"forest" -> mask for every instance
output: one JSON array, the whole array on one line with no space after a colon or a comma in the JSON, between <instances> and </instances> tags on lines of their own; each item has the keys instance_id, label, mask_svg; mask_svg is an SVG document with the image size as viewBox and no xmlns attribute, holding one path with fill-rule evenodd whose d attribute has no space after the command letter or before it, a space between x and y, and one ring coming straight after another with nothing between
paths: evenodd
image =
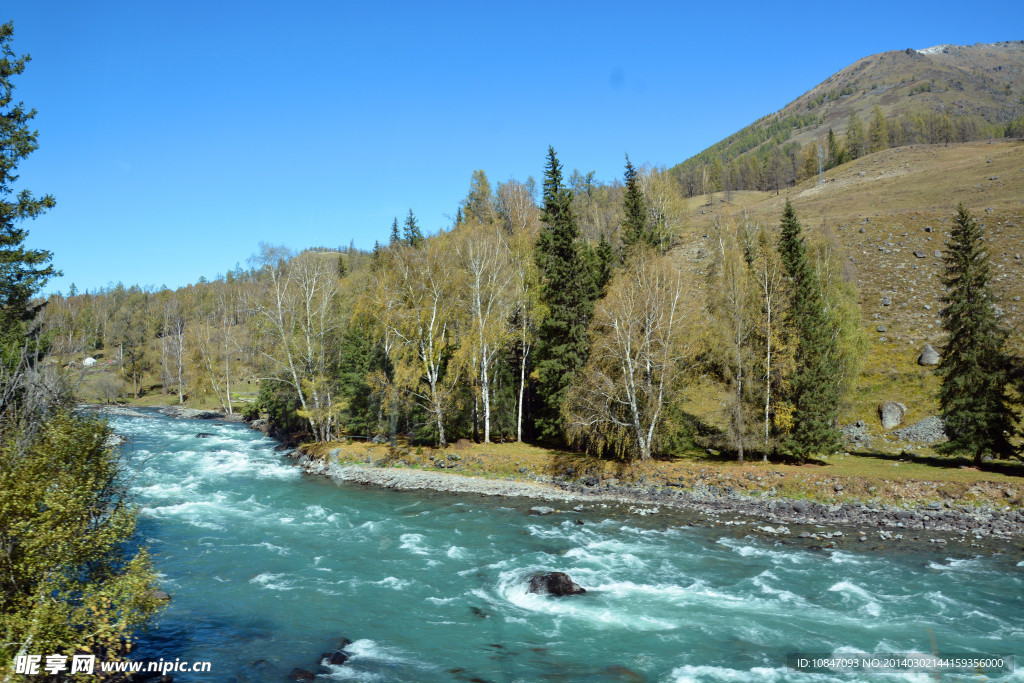
<instances>
[{"instance_id":1,"label":"forest","mask_svg":"<svg viewBox=\"0 0 1024 683\"><path fill-rule=\"evenodd\" d=\"M740 458L777 453L806 454L838 444L836 414L866 349L854 284L843 271L834 246L821 237L805 241L791 206L781 222L793 231L787 243L782 227L759 225L739 216L717 219L694 276L679 266L686 255L673 248L686 221L684 188L667 169L637 168L626 157L623 183L600 184L577 170L566 177L554 150L549 148L541 191L532 178L491 184L483 170L475 171L450 227L425 236L413 211L392 223L389 242L366 250L318 247L297 252L264 243L244 268L176 290L113 285L99 291L50 296L41 319L50 357L74 368L88 356L100 364L77 373L81 400L109 402L155 394L268 421L276 433L323 442L344 438L382 439L443 446L455 440L531 442L625 460L644 459L671 452L697 428L686 409L685 391L697 379L717 381L723 395L723 445ZM797 429L807 411L824 411L811 435ZM808 360L798 350L814 344L817 378L807 380ZM803 397L822 386L829 387L827 399ZM799 312L811 299L814 317Z\"/></svg>"}]
</instances>

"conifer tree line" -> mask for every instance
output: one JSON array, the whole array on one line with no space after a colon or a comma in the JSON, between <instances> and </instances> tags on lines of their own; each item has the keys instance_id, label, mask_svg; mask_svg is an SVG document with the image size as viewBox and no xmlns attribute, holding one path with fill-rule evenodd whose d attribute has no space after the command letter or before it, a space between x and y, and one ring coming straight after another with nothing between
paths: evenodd
<instances>
[{"instance_id":1,"label":"conifer tree line","mask_svg":"<svg viewBox=\"0 0 1024 683\"><path fill-rule=\"evenodd\" d=\"M687 197L707 196L712 203L715 194L743 190L777 191L845 163L878 151L913 144L945 144L1006 137L1024 137L1024 123L1017 119L1003 126L990 123L980 117L966 114L956 115L934 112L886 117L877 104L866 119L853 110L838 131L831 128L819 138L801 145L790 138L804 127L820 124L820 118L812 114L790 116L767 125L755 124L687 161L672 168L671 172Z\"/></svg>"}]
</instances>

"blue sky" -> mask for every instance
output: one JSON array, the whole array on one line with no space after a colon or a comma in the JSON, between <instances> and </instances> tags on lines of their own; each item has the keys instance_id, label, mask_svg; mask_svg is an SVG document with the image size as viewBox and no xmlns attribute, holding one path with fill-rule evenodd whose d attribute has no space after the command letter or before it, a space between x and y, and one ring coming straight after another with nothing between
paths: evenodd
<instances>
[{"instance_id":1,"label":"blue sky","mask_svg":"<svg viewBox=\"0 0 1024 683\"><path fill-rule=\"evenodd\" d=\"M112 282L175 287L243 265L261 240L297 248L314 245L370 247L412 208L426 231L448 226L475 168L483 168L492 182L541 176L547 145L553 145L566 169L594 170L601 181L621 178L625 152L636 163L673 165L786 103L860 57L886 50L1023 39L1024 11L1020 2L989 1L980 12L958 3L848 3L789 6L758 3L409 3L277 2L4 0L0 20L15 22L14 50L34 58L16 84L16 97L36 109L41 148L22 164L18 187L56 196L57 208L30 224L29 246L51 249L64 277L52 280L48 290L93 289Z\"/></svg>"}]
</instances>

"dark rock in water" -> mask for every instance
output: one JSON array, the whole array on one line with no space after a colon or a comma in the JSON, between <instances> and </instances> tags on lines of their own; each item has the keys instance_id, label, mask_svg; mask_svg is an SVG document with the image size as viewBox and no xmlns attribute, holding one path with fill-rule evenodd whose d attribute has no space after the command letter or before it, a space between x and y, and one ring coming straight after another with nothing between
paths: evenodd
<instances>
[{"instance_id":1,"label":"dark rock in water","mask_svg":"<svg viewBox=\"0 0 1024 683\"><path fill-rule=\"evenodd\" d=\"M339 649L333 652L324 653L321 657L321 661L333 666L339 666L344 664L350 657Z\"/></svg>"},{"instance_id":2,"label":"dark rock in water","mask_svg":"<svg viewBox=\"0 0 1024 683\"><path fill-rule=\"evenodd\" d=\"M343 650L353 643L350 638L343 637L339 639L338 647L339 650Z\"/></svg>"},{"instance_id":3,"label":"dark rock in water","mask_svg":"<svg viewBox=\"0 0 1024 683\"><path fill-rule=\"evenodd\" d=\"M214 434L210 433L200 432L195 435L195 438L209 438L214 436Z\"/></svg>"},{"instance_id":4,"label":"dark rock in water","mask_svg":"<svg viewBox=\"0 0 1024 683\"><path fill-rule=\"evenodd\" d=\"M273 450L276 452L281 452L291 450L292 447L287 444L282 443L275 446Z\"/></svg>"},{"instance_id":5,"label":"dark rock in water","mask_svg":"<svg viewBox=\"0 0 1024 683\"><path fill-rule=\"evenodd\" d=\"M587 591L571 580L569 576L562 572L547 572L533 575L530 579L528 591L532 593L546 593L558 596L582 594Z\"/></svg>"},{"instance_id":6,"label":"dark rock in water","mask_svg":"<svg viewBox=\"0 0 1024 683\"><path fill-rule=\"evenodd\" d=\"M918 364L924 366L934 366L939 363L940 357L936 350L932 347L930 343L926 343L922 348L921 352L918 359Z\"/></svg>"},{"instance_id":7,"label":"dark rock in water","mask_svg":"<svg viewBox=\"0 0 1024 683\"><path fill-rule=\"evenodd\" d=\"M530 509L529 513L532 515L548 515L553 513L555 509L545 506L535 506Z\"/></svg>"},{"instance_id":8,"label":"dark rock in water","mask_svg":"<svg viewBox=\"0 0 1024 683\"><path fill-rule=\"evenodd\" d=\"M316 677L314 673L310 671L295 667L288 676L288 679L292 681L313 681Z\"/></svg>"},{"instance_id":9,"label":"dark rock in water","mask_svg":"<svg viewBox=\"0 0 1024 683\"><path fill-rule=\"evenodd\" d=\"M171 599L171 595L162 590L156 589L150 592L150 597L156 600L168 601Z\"/></svg>"}]
</instances>

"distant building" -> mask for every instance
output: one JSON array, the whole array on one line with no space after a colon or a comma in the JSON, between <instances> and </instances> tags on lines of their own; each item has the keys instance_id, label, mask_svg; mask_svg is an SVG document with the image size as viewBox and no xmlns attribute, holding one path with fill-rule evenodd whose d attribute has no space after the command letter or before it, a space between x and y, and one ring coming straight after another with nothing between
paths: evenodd
<instances>
[{"instance_id":1,"label":"distant building","mask_svg":"<svg viewBox=\"0 0 1024 683\"><path fill-rule=\"evenodd\" d=\"M91 357L86 357L82 362L83 367L90 367L95 366L97 362L95 358Z\"/></svg>"}]
</instances>

